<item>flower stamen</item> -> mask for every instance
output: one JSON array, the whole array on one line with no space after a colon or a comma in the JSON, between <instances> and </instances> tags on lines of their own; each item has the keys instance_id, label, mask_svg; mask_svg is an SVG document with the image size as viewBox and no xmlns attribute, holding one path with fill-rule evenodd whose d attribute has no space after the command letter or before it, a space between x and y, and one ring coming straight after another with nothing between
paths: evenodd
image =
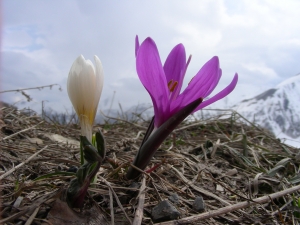
<instances>
[{"instance_id":1,"label":"flower stamen","mask_svg":"<svg viewBox=\"0 0 300 225\"><path fill-rule=\"evenodd\" d=\"M169 91L170 89L171 84L172 86L173 80L170 80L168 83L168 87Z\"/></svg>"},{"instance_id":2,"label":"flower stamen","mask_svg":"<svg viewBox=\"0 0 300 225\"><path fill-rule=\"evenodd\" d=\"M172 83L173 84L169 86L170 93L171 92L173 92L177 86L178 84L178 82L176 81Z\"/></svg>"}]
</instances>

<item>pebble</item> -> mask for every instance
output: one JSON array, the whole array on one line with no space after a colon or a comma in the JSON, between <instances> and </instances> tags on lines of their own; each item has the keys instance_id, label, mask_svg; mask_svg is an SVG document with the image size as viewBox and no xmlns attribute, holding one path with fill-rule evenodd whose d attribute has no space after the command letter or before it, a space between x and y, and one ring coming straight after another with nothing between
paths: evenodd
<instances>
[{"instance_id":1,"label":"pebble","mask_svg":"<svg viewBox=\"0 0 300 225\"><path fill-rule=\"evenodd\" d=\"M179 215L180 217L180 213L168 200L164 200L164 201L159 202L152 210L151 214L153 222L158 223L156 222L161 222L178 219Z\"/></svg>"},{"instance_id":2,"label":"pebble","mask_svg":"<svg viewBox=\"0 0 300 225\"><path fill-rule=\"evenodd\" d=\"M179 198L178 194L174 193L172 193L168 198L170 201L176 204L180 203L179 202Z\"/></svg>"},{"instance_id":3,"label":"pebble","mask_svg":"<svg viewBox=\"0 0 300 225\"><path fill-rule=\"evenodd\" d=\"M198 196L198 198L197 196L193 203L193 209L198 212L203 212L205 209L205 204L202 196Z\"/></svg>"}]
</instances>

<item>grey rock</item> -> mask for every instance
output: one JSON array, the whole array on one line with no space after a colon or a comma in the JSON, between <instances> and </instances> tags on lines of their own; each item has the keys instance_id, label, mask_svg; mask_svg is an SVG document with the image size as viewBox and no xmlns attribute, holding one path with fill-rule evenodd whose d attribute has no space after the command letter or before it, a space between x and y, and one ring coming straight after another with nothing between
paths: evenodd
<instances>
[{"instance_id":1,"label":"grey rock","mask_svg":"<svg viewBox=\"0 0 300 225\"><path fill-rule=\"evenodd\" d=\"M180 203L179 202L179 197L176 193L172 193L168 198L170 201L176 204Z\"/></svg>"},{"instance_id":2,"label":"grey rock","mask_svg":"<svg viewBox=\"0 0 300 225\"><path fill-rule=\"evenodd\" d=\"M205 204L202 196L198 196L198 198L197 196L193 203L193 209L198 212L203 212L205 209Z\"/></svg>"},{"instance_id":3,"label":"grey rock","mask_svg":"<svg viewBox=\"0 0 300 225\"><path fill-rule=\"evenodd\" d=\"M141 184L137 182L135 182L131 183L131 185L127 188L137 189L135 190L128 190L128 194L132 195L138 193L139 189Z\"/></svg>"},{"instance_id":4,"label":"grey rock","mask_svg":"<svg viewBox=\"0 0 300 225\"><path fill-rule=\"evenodd\" d=\"M180 215L180 213L168 200L164 200L159 203L153 208L151 213L153 222L157 223L158 222L162 222L166 221L173 220L177 219Z\"/></svg>"}]
</instances>

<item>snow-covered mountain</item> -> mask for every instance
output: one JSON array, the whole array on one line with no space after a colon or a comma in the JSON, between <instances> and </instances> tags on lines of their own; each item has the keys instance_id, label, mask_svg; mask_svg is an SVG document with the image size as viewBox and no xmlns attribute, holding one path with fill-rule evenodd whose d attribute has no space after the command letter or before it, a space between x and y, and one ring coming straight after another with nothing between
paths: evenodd
<instances>
[{"instance_id":1,"label":"snow-covered mountain","mask_svg":"<svg viewBox=\"0 0 300 225\"><path fill-rule=\"evenodd\" d=\"M249 120L266 128L273 132L277 137L287 139L292 139L300 141L300 74L299 74L284 81L275 87L264 92L250 99L244 100L238 104L234 106L235 110L239 112ZM295 144L292 144L299 146L300 142Z\"/></svg>"}]
</instances>

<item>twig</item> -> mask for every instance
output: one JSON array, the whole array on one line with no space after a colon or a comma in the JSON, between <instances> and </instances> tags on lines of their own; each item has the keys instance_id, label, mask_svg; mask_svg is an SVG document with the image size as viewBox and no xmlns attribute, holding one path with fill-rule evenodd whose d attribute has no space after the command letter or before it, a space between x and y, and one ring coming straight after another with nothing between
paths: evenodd
<instances>
[{"instance_id":1,"label":"twig","mask_svg":"<svg viewBox=\"0 0 300 225\"><path fill-rule=\"evenodd\" d=\"M111 224L114 225L114 214L113 201L113 197L112 192L110 187L109 189L109 193L110 201L110 205L111 219Z\"/></svg>"},{"instance_id":2,"label":"twig","mask_svg":"<svg viewBox=\"0 0 300 225\"><path fill-rule=\"evenodd\" d=\"M48 148L48 145L46 146L31 156L23 162L19 164L15 167L14 167L8 171L4 174L0 176L0 180L1 180L9 175L15 171L19 168L26 164L27 163L32 159L43 151L47 148Z\"/></svg>"},{"instance_id":3,"label":"twig","mask_svg":"<svg viewBox=\"0 0 300 225\"><path fill-rule=\"evenodd\" d=\"M204 171L206 175L210 176L210 177L213 181L217 183L221 186L226 190L233 194L238 196L239 197L244 200L251 201L253 200L251 199L249 199L243 196L238 193L233 191L229 188L227 187L219 181L212 176L210 172L206 167L205 169L207 172Z\"/></svg>"},{"instance_id":4,"label":"twig","mask_svg":"<svg viewBox=\"0 0 300 225\"><path fill-rule=\"evenodd\" d=\"M38 206L39 208L41 204L48 200L52 198L57 198L55 197L60 196L63 189L59 189L59 190L54 191L50 193L44 195L35 200L34 204L29 205L25 207L20 208L21 211L11 216L0 220L0 224L4 224L8 222L12 221L17 218L19 218L23 215L33 212Z\"/></svg>"},{"instance_id":5,"label":"twig","mask_svg":"<svg viewBox=\"0 0 300 225\"><path fill-rule=\"evenodd\" d=\"M285 203L281 208L280 206L280 211L284 210L284 209L290 205L293 200L294 199L291 199ZM278 210L271 213L272 217L273 216L277 214L278 213L280 212Z\"/></svg>"},{"instance_id":6,"label":"twig","mask_svg":"<svg viewBox=\"0 0 300 225\"><path fill-rule=\"evenodd\" d=\"M198 221L218 216L244 208L250 207L251 206L255 204L263 204L268 202L272 200L297 191L300 190L300 185L299 185L288 189L255 199L251 199L254 201L248 202L250 201L245 201L232 205L221 208L217 210L214 210L197 215L188 217L181 219L156 224L158 225L168 225L189 224L194 223Z\"/></svg>"},{"instance_id":7,"label":"twig","mask_svg":"<svg viewBox=\"0 0 300 225\"><path fill-rule=\"evenodd\" d=\"M278 212L278 216L280 221L283 225L286 225L285 221L284 221L282 213L279 207L274 203L273 199L270 198L270 197L269 195L270 202L271 202L273 206L277 209L276 211Z\"/></svg>"},{"instance_id":8,"label":"twig","mask_svg":"<svg viewBox=\"0 0 300 225\"><path fill-rule=\"evenodd\" d=\"M102 176L101 179L109 188L112 192L119 206L122 210L125 216L130 223L131 225L132 223L132 222L128 216L120 201L119 200L118 196L117 195L113 189L108 181L106 181Z\"/></svg>"},{"instance_id":9,"label":"twig","mask_svg":"<svg viewBox=\"0 0 300 225\"><path fill-rule=\"evenodd\" d=\"M179 128L174 130L173 132L181 131L182 130L192 127L197 126L205 123L202 121L201 122L195 123L182 127Z\"/></svg>"},{"instance_id":10,"label":"twig","mask_svg":"<svg viewBox=\"0 0 300 225\"><path fill-rule=\"evenodd\" d=\"M139 198L138 207L137 207L133 223L131 224L136 225L140 225L142 221L143 213L144 204L145 198L145 186L146 188L145 182L146 184L145 179L146 181L144 174L143 177L142 182L139 193Z\"/></svg>"},{"instance_id":11,"label":"twig","mask_svg":"<svg viewBox=\"0 0 300 225\"><path fill-rule=\"evenodd\" d=\"M159 201L163 201L163 199L160 195L155 184L155 181L154 183L152 178L151 181L152 179L152 184L154 188L154 192L155 190L157 197L158 195Z\"/></svg>"},{"instance_id":12,"label":"twig","mask_svg":"<svg viewBox=\"0 0 300 225\"><path fill-rule=\"evenodd\" d=\"M136 137L132 139L137 140L139 138L142 133L145 133L143 131L139 131Z\"/></svg>"},{"instance_id":13,"label":"twig","mask_svg":"<svg viewBox=\"0 0 300 225\"><path fill-rule=\"evenodd\" d=\"M10 90L0 91L0 95L1 93L14 92L20 92L26 90L38 89L42 89L48 87L50 87L51 90L52 86L57 86L55 85L61 86L58 84L52 84L50 85L41 86L37 87L27 88L20 89Z\"/></svg>"},{"instance_id":14,"label":"twig","mask_svg":"<svg viewBox=\"0 0 300 225\"><path fill-rule=\"evenodd\" d=\"M195 190L205 195L215 199L223 203L223 204L231 206L231 204L223 199L212 193L206 190L195 185L189 180L180 172L175 168L172 166L168 166L176 172L183 181L184 182Z\"/></svg>"},{"instance_id":15,"label":"twig","mask_svg":"<svg viewBox=\"0 0 300 225\"><path fill-rule=\"evenodd\" d=\"M38 206L29 218L26 222L25 225L31 225L38 212L40 208L40 206Z\"/></svg>"},{"instance_id":16,"label":"twig","mask_svg":"<svg viewBox=\"0 0 300 225\"><path fill-rule=\"evenodd\" d=\"M11 216L4 218L0 220L0 224L5 224L6 222L13 221L13 220L22 216L28 212L29 210L29 208L26 208L26 209L15 214Z\"/></svg>"},{"instance_id":17,"label":"twig","mask_svg":"<svg viewBox=\"0 0 300 225\"><path fill-rule=\"evenodd\" d=\"M0 140L2 141L8 139L17 135L24 132L34 128L44 122L45 121L41 121L41 122L33 126L22 130L11 135L5 137Z\"/></svg>"},{"instance_id":18,"label":"twig","mask_svg":"<svg viewBox=\"0 0 300 225\"><path fill-rule=\"evenodd\" d=\"M132 125L142 129L147 130L147 128L134 123L132 123L126 120L118 118L112 117L106 115L101 111L100 111L103 116L109 119L117 120L120 121L125 122Z\"/></svg>"},{"instance_id":19,"label":"twig","mask_svg":"<svg viewBox=\"0 0 300 225\"><path fill-rule=\"evenodd\" d=\"M133 112L132 114L139 118L145 122L147 121L143 118L142 117L141 115L146 111L151 108L153 108L153 106L151 106L147 108L142 111L143 112L137 113Z\"/></svg>"},{"instance_id":20,"label":"twig","mask_svg":"<svg viewBox=\"0 0 300 225\"><path fill-rule=\"evenodd\" d=\"M123 110L122 105L119 103L118 103L121 113L123 119L128 120L127 116L126 115Z\"/></svg>"},{"instance_id":21,"label":"twig","mask_svg":"<svg viewBox=\"0 0 300 225\"><path fill-rule=\"evenodd\" d=\"M115 90L113 94L113 95L110 106L108 111L108 115L109 115L113 104L116 92Z\"/></svg>"},{"instance_id":22,"label":"twig","mask_svg":"<svg viewBox=\"0 0 300 225\"><path fill-rule=\"evenodd\" d=\"M174 146L173 142L172 142L170 147L164 151L167 151L165 152L172 150Z\"/></svg>"}]
</instances>

